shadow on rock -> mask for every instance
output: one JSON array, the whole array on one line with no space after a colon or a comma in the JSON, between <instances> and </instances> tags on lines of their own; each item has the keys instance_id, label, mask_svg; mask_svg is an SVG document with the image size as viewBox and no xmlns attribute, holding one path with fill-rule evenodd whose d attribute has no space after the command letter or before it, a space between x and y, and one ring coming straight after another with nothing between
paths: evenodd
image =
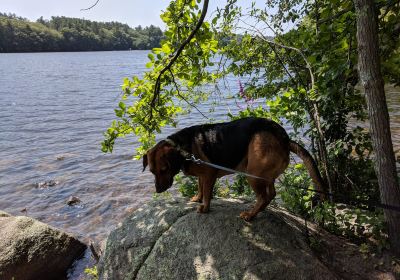
<instances>
[{"instance_id":1,"label":"shadow on rock","mask_svg":"<svg viewBox=\"0 0 400 280\"><path fill-rule=\"evenodd\" d=\"M195 210L196 204L180 199L153 201L143 208L139 209L126 219L122 225L111 233L99 266L100 279L344 279L368 279L377 274L371 273L371 267L359 267L354 271L342 271L323 262L321 257L316 255L309 246L301 222L294 217L280 210L269 209L263 212L251 223L246 222L238 217L241 211L248 209L250 205L239 201L225 200L213 200L210 214L198 214Z\"/></svg>"}]
</instances>

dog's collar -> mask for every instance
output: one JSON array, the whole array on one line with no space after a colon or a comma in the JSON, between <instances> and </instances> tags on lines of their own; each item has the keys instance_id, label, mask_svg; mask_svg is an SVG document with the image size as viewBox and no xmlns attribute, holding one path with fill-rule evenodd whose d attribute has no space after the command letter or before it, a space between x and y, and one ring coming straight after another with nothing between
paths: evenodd
<instances>
[{"instance_id":1,"label":"dog's collar","mask_svg":"<svg viewBox=\"0 0 400 280\"><path fill-rule=\"evenodd\" d=\"M191 154L188 152L184 150L171 139L167 138L163 141L165 141L172 146L186 159L188 159L192 158L192 154Z\"/></svg>"}]
</instances>

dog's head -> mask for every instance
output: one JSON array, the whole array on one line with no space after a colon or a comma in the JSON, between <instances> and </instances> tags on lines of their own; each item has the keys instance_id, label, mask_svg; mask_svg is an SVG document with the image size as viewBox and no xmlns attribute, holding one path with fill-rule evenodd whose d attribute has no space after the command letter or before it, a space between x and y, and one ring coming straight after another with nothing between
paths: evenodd
<instances>
[{"instance_id":1,"label":"dog's head","mask_svg":"<svg viewBox=\"0 0 400 280\"><path fill-rule=\"evenodd\" d=\"M143 157L143 172L148 164L150 170L155 176L155 182L156 192L159 193L164 192L172 186L174 177L180 170L184 160L183 156L169 143L165 141L161 141L147 152Z\"/></svg>"}]
</instances>

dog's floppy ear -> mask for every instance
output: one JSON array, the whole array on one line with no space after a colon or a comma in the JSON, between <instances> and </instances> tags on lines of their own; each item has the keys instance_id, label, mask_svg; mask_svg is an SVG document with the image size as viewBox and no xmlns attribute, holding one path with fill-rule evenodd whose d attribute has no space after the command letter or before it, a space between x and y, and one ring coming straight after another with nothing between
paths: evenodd
<instances>
[{"instance_id":1,"label":"dog's floppy ear","mask_svg":"<svg viewBox=\"0 0 400 280\"><path fill-rule=\"evenodd\" d=\"M147 154L144 154L143 157L143 168L142 172L144 172L148 164L148 159Z\"/></svg>"},{"instance_id":2,"label":"dog's floppy ear","mask_svg":"<svg viewBox=\"0 0 400 280\"><path fill-rule=\"evenodd\" d=\"M181 168L184 160L181 154L175 149L170 149L169 153L167 155L168 161L169 167L170 165L171 171L175 174L177 174Z\"/></svg>"}]
</instances>

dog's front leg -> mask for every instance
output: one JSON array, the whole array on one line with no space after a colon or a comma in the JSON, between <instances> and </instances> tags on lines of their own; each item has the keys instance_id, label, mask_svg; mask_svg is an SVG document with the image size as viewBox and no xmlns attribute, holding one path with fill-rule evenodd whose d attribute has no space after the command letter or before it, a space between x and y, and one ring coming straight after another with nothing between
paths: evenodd
<instances>
[{"instance_id":1,"label":"dog's front leg","mask_svg":"<svg viewBox=\"0 0 400 280\"><path fill-rule=\"evenodd\" d=\"M200 213L206 213L209 211L213 188L216 180L216 176L205 176L203 177L199 178L199 182L201 182L201 184L200 188L202 188L203 194L203 198L202 200L203 204L198 207L197 212Z\"/></svg>"},{"instance_id":2,"label":"dog's front leg","mask_svg":"<svg viewBox=\"0 0 400 280\"><path fill-rule=\"evenodd\" d=\"M203 196L203 185L202 179L201 175L198 179L198 194L194 196L191 198L191 202L202 202Z\"/></svg>"}]
</instances>

